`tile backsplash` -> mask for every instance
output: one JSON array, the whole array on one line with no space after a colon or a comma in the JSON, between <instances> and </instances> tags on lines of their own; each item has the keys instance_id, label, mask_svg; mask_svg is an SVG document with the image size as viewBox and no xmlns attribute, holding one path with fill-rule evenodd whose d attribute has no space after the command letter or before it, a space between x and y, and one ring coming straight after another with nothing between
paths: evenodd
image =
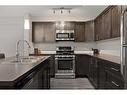
<instances>
[{"instance_id":1,"label":"tile backsplash","mask_svg":"<svg viewBox=\"0 0 127 95\"><path fill-rule=\"evenodd\" d=\"M97 48L99 49L101 54L108 54L118 56L120 56L120 38L113 38L115 39L101 40L103 41L91 42L82 42L78 43L74 42L64 42L50 43L42 43L34 44L34 48L35 47L42 49L42 51L55 51L57 46L74 46L75 50L78 51L90 51L92 47L93 48Z\"/></svg>"},{"instance_id":2,"label":"tile backsplash","mask_svg":"<svg viewBox=\"0 0 127 95\"><path fill-rule=\"evenodd\" d=\"M56 47L59 46L74 46L75 50L83 51L84 49L84 51L87 50L91 50L91 48L96 48L96 43L94 42L87 43L81 42L82 43L68 42L59 42L55 43L42 43L34 44L34 47L37 47L43 50L44 51L52 51L56 50Z\"/></svg>"},{"instance_id":3,"label":"tile backsplash","mask_svg":"<svg viewBox=\"0 0 127 95\"><path fill-rule=\"evenodd\" d=\"M115 39L111 39L99 41L96 42L97 47L100 51L100 53L104 54L108 54L113 55L120 56L120 38L113 38Z\"/></svg>"}]
</instances>

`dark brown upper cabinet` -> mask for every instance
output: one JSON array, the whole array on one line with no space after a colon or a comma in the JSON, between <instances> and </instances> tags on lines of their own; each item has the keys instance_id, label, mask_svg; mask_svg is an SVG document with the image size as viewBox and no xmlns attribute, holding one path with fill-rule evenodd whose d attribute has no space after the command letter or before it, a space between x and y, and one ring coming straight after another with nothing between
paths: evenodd
<instances>
[{"instance_id":1,"label":"dark brown upper cabinet","mask_svg":"<svg viewBox=\"0 0 127 95\"><path fill-rule=\"evenodd\" d=\"M51 22L33 22L32 25L32 41L35 43L44 43L45 42L50 43L51 42L55 42L55 23Z\"/></svg>"},{"instance_id":2,"label":"dark brown upper cabinet","mask_svg":"<svg viewBox=\"0 0 127 95\"><path fill-rule=\"evenodd\" d=\"M45 25L45 42L50 42L48 43L52 42L55 42L55 23L51 22L47 22Z\"/></svg>"},{"instance_id":3,"label":"dark brown upper cabinet","mask_svg":"<svg viewBox=\"0 0 127 95\"><path fill-rule=\"evenodd\" d=\"M94 30L95 36L94 34L95 38L94 36L96 42L97 41L99 40L99 35L98 26L98 22L97 17L94 21Z\"/></svg>"},{"instance_id":4,"label":"dark brown upper cabinet","mask_svg":"<svg viewBox=\"0 0 127 95\"><path fill-rule=\"evenodd\" d=\"M103 22L104 24L104 28L102 27L103 34L103 36L104 34L103 39L107 39L111 38L111 9L110 9L101 17L104 19L101 19L105 22Z\"/></svg>"},{"instance_id":5,"label":"dark brown upper cabinet","mask_svg":"<svg viewBox=\"0 0 127 95\"><path fill-rule=\"evenodd\" d=\"M94 21L88 21L86 22L85 23L85 40L86 42L90 42L94 41Z\"/></svg>"},{"instance_id":6,"label":"dark brown upper cabinet","mask_svg":"<svg viewBox=\"0 0 127 95\"><path fill-rule=\"evenodd\" d=\"M75 22L75 42L84 42L85 40L85 23L83 22Z\"/></svg>"},{"instance_id":7,"label":"dark brown upper cabinet","mask_svg":"<svg viewBox=\"0 0 127 95\"><path fill-rule=\"evenodd\" d=\"M114 38L115 37L119 37L120 35L120 18L121 10L119 9L122 9L118 6L116 6L111 9L112 21L111 20L112 24L112 26L111 24L112 28L111 37Z\"/></svg>"},{"instance_id":8,"label":"dark brown upper cabinet","mask_svg":"<svg viewBox=\"0 0 127 95\"><path fill-rule=\"evenodd\" d=\"M108 7L94 20L95 24L95 28L94 26L95 32L95 41L108 39L118 37L120 36L120 18L121 10L120 6L110 6Z\"/></svg>"},{"instance_id":9,"label":"dark brown upper cabinet","mask_svg":"<svg viewBox=\"0 0 127 95\"><path fill-rule=\"evenodd\" d=\"M60 30L64 29L65 30L73 30L74 28L74 22L65 21L63 22L56 22L56 29Z\"/></svg>"},{"instance_id":10,"label":"dark brown upper cabinet","mask_svg":"<svg viewBox=\"0 0 127 95\"><path fill-rule=\"evenodd\" d=\"M95 35L94 33L95 37L95 41L101 40L105 37L102 36L104 36L103 34L104 24L103 20L104 22L104 20L102 16L100 16L96 18L94 22L95 24L94 29Z\"/></svg>"}]
</instances>

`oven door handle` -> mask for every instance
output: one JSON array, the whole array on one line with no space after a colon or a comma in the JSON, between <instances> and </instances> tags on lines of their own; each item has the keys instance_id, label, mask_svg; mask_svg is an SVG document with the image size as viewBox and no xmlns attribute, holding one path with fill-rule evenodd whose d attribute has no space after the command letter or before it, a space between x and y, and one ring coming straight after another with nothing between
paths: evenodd
<instances>
[{"instance_id":1,"label":"oven door handle","mask_svg":"<svg viewBox=\"0 0 127 95\"><path fill-rule=\"evenodd\" d=\"M75 60L72 58L57 58L57 60Z\"/></svg>"}]
</instances>

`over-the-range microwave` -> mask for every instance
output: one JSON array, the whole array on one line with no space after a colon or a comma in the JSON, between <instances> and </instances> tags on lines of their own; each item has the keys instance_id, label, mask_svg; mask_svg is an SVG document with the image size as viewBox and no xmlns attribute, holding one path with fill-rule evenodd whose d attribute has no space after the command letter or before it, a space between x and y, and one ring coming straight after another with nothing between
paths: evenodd
<instances>
[{"instance_id":1,"label":"over-the-range microwave","mask_svg":"<svg viewBox=\"0 0 127 95\"><path fill-rule=\"evenodd\" d=\"M56 41L74 41L74 30L56 30Z\"/></svg>"}]
</instances>

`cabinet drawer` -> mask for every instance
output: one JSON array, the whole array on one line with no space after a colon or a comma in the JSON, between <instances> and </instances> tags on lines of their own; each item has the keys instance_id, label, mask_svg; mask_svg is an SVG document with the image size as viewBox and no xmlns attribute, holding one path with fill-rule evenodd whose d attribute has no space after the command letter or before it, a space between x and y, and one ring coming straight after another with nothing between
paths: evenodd
<instances>
[{"instance_id":1,"label":"cabinet drawer","mask_svg":"<svg viewBox=\"0 0 127 95\"><path fill-rule=\"evenodd\" d=\"M120 64L110 62L106 62L106 66L105 69L119 76L120 74L121 76L120 68Z\"/></svg>"},{"instance_id":2,"label":"cabinet drawer","mask_svg":"<svg viewBox=\"0 0 127 95\"><path fill-rule=\"evenodd\" d=\"M122 76L118 76L115 74L109 71L106 71L106 88L109 88L120 89L124 88L124 81L122 80Z\"/></svg>"}]
</instances>

